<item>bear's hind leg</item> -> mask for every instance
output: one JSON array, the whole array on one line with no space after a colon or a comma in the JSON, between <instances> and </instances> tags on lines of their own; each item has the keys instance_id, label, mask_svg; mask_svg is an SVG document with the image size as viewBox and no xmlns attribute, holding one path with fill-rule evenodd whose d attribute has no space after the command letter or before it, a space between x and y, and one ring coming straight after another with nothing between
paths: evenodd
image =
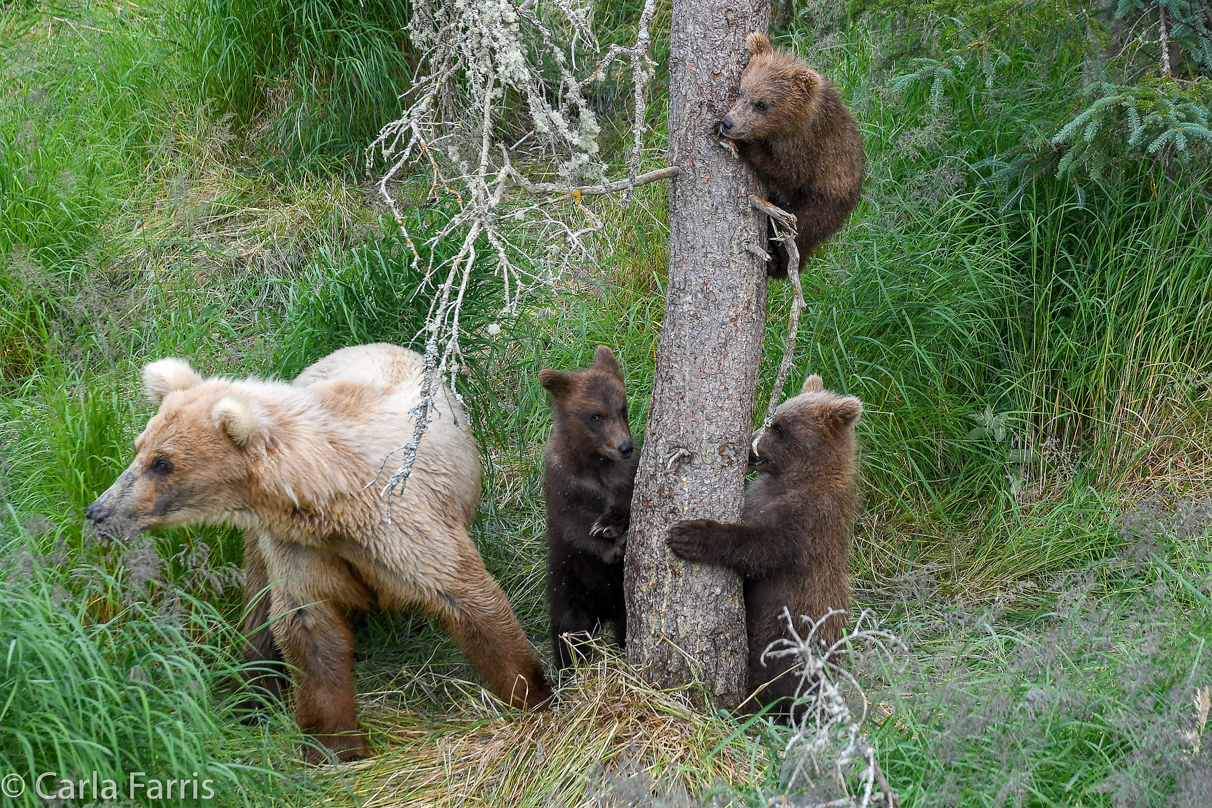
<instances>
[{"instance_id":1,"label":"bear's hind leg","mask_svg":"<svg viewBox=\"0 0 1212 808\"><path fill-rule=\"evenodd\" d=\"M574 664L577 657L583 657L585 652L580 646L591 637L595 622L588 614L569 604L564 604L558 607L553 604L551 615L551 628L553 653L557 667L561 672Z\"/></svg>"},{"instance_id":2,"label":"bear's hind leg","mask_svg":"<svg viewBox=\"0 0 1212 808\"><path fill-rule=\"evenodd\" d=\"M626 649L626 611L625 606L617 615L615 619L615 637L617 645L622 649Z\"/></svg>"},{"instance_id":3,"label":"bear's hind leg","mask_svg":"<svg viewBox=\"0 0 1212 808\"><path fill-rule=\"evenodd\" d=\"M754 694L754 703L759 708L767 708L766 714L776 720L786 724L793 716L798 716L801 705L796 705L796 699L801 687L807 687L803 681L802 668L796 659L780 658L776 659L768 657L764 665L759 658L751 658L749 687Z\"/></svg>"},{"instance_id":4,"label":"bear's hind leg","mask_svg":"<svg viewBox=\"0 0 1212 808\"><path fill-rule=\"evenodd\" d=\"M438 618L452 638L461 646L479 675L487 681L492 691L516 709L529 709L541 706L551 698L551 692L538 659L504 593L489 574L472 546L473 559L465 552L456 581L442 593L440 604L428 604L429 611Z\"/></svg>"}]
</instances>

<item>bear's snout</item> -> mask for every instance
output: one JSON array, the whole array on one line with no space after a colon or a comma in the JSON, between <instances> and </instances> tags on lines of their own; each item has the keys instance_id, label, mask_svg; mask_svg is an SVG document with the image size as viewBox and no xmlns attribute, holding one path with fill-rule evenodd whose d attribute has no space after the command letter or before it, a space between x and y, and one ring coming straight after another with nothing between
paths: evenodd
<instances>
[{"instance_id":1,"label":"bear's snout","mask_svg":"<svg viewBox=\"0 0 1212 808\"><path fill-rule=\"evenodd\" d=\"M628 440L618 445L617 449L621 456L626 459L630 457L633 451L634 446L632 441Z\"/></svg>"},{"instance_id":2,"label":"bear's snout","mask_svg":"<svg viewBox=\"0 0 1212 808\"><path fill-rule=\"evenodd\" d=\"M85 516L94 527L100 529L104 527L103 533L107 535L125 535L130 527L131 515L127 513L128 507L127 501L131 493L132 476L129 469L115 481L113 485L97 497L85 510Z\"/></svg>"},{"instance_id":3,"label":"bear's snout","mask_svg":"<svg viewBox=\"0 0 1212 808\"><path fill-rule=\"evenodd\" d=\"M720 130L725 133L729 131L733 128L734 124L730 116L726 116L719 122Z\"/></svg>"},{"instance_id":4,"label":"bear's snout","mask_svg":"<svg viewBox=\"0 0 1212 808\"><path fill-rule=\"evenodd\" d=\"M107 502L104 493L85 508L85 515L88 520L95 524L105 521L113 514L113 505Z\"/></svg>"}]
</instances>

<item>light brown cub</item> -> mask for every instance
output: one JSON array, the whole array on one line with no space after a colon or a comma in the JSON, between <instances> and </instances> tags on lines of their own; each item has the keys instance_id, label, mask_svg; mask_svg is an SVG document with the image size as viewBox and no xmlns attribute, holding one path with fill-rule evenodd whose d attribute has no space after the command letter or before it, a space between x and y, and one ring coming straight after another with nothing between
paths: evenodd
<instances>
[{"instance_id":1,"label":"light brown cub","mask_svg":"<svg viewBox=\"0 0 1212 808\"><path fill-rule=\"evenodd\" d=\"M687 520L672 527L667 545L685 559L733 567L743 575L749 638L750 689L756 692L758 704L773 705L774 713L786 715L800 678L791 671L792 659L761 659L764 649L787 634L781 614L786 607L797 622L801 615L820 621L830 609L848 609L850 601L848 562L850 537L858 506L855 425L863 410L859 399L826 391L819 375L808 377L799 395L781 404L749 461L760 473L746 491L741 524L730 524L707 520ZM823 623L816 637L827 646L840 639L844 623L838 614Z\"/></svg>"},{"instance_id":2,"label":"light brown cub","mask_svg":"<svg viewBox=\"0 0 1212 808\"><path fill-rule=\"evenodd\" d=\"M763 185L769 201L797 216L797 245L802 265L812 251L842 226L858 202L865 175L865 161L861 135L854 119L834 87L809 65L793 55L775 50L765 35L753 32L746 40L750 59L742 75L739 99L719 124L720 133L735 142L740 158L749 165ZM768 272L773 277L786 277L788 256L781 243L770 241Z\"/></svg>"}]
</instances>

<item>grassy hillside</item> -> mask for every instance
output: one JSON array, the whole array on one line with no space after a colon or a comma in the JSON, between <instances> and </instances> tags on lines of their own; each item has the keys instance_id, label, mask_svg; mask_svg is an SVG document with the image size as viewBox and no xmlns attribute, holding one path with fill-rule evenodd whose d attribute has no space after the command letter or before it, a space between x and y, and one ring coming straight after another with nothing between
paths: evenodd
<instances>
[{"instance_id":1,"label":"grassy hillside","mask_svg":"<svg viewBox=\"0 0 1212 808\"><path fill-rule=\"evenodd\" d=\"M451 641L419 615L370 616L359 627L358 670L362 717L381 756L356 766L304 770L290 716L270 710L260 726L240 725L228 701L238 662L240 536L220 529L176 530L127 545L102 544L84 528L83 508L122 471L151 409L138 392L138 371L149 359L182 355L205 373L289 376L335 347L377 339L415 345L429 296L361 166L364 144L393 114L416 59L402 33L409 3L156 0L141 4L13 2L0 7L0 531L4 571L0 576L0 774L115 777L134 771L213 780L220 805L577 804L691 803L708 798L762 806L775 794L810 803L781 757L783 729L694 711L684 693L650 693L613 657L566 684L557 711L544 717L502 718ZM776 39L812 59L850 101L864 134L870 176L856 216L804 272L808 301L791 386L809 372L862 399L863 510L852 562L857 600L909 647L893 670L856 657L880 759L905 806L1194 806L1212 803L1211 747L1193 699L1212 683L1212 315L1212 221L1206 153L1129 144L1130 124L1111 121L1089 137L1082 161L1064 169L1064 124L1088 106L1090 37L1102 47L1114 24L1065 29L1055 5L886 3L872 9L818 3L803 7ZM544 654L542 451L550 418L537 370L586 364L599 342L613 346L626 369L635 433L642 436L664 300L666 192L649 186L626 211L603 201L598 261L491 333L502 292L491 278L476 282L464 320L469 369L465 390L486 462L486 489L474 538ZM773 286L759 401L766 401L784 345L789 293ZM621 41L639 13L635 4L598 4L596 24ZM409 207L413 234L434 232L441 207ZM628 99L604 85L593 103L626 121ZM649 148L660 156L664 89L656 83ZM1185 94L1209 93L1198 65L1175 81ZM668 7L653 51L667 55Z\"/></svg>"}]
</instances>

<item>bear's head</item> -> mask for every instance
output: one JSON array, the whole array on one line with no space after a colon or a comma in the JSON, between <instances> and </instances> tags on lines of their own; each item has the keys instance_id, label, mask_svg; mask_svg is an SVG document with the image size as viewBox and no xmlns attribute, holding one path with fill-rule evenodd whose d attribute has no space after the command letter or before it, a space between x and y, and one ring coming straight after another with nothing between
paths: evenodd
<instances>
[{"instance_id":1,"label":"bear's head","mask_svg":"<svg viewBox=\"0 0 1212 808\"><path fill-rule=\"evenodd\" d=\"M575 456L586 458L597 457L609 460L629 460L634 449L628 418L627 400L622 371L612 351L607 346L597 346L593 366L569 373L546 368L539 373L540 384L552 394L556 427L566 449Z\"/></svg>"},{"instance_id":2,"label":"bear's head","mask_svg":"<svg viewBox=\"0 0 1212 808\"><path fill-rule=\"evenodd\" d=\"M240 383L219 379L203 380L181 359L165 359L146 365L142 376L146 395L160 409L134 442L135 458L126 471L86 509L86 515L101 535L125 538L147 529L229 521L244 506L243 491L258 458L263 457L270 440L268 420L262 408Z\"/></svg>"},{"instance_id":3,"label":"bear's head","mask_svg":"<svg viewBox=\"0 0 1212 808\"><path fill-rule=\"evenodd\" d=\"M807 470L819 467L835 468L854 454L854 427L862 412L862 403L855 396L841 396L825 389L820 375L810 375L798 395L784 402L777 408L769 429L765 431L750 454L750 466L775 476L793 470Z\"/></svg>"},{"instance_id":4,"label":"bear's head","mask_svg":"<svg viewBox=\"0 0 1212 808\"><path fill-rule=\"evenodd\" d=\"M762 141L774 136L804 129L811 119L822 80L818 73L799 59L775 51L767 37L759 33L750 33L746 42L750 58L741 78L740 94L733 106L719 123L720 133L729 139L741 141Z\"/></svg>"}]
</instances>

